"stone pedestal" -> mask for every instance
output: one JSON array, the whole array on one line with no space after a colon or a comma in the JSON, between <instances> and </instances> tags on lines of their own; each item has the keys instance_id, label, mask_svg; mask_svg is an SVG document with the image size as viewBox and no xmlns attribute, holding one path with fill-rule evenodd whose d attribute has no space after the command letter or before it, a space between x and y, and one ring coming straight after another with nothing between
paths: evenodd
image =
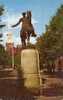
<instances>
[{"instance_id":1,"label":"stone pedestal","mask_svg":"<svg viewBox=\"0 0 63 100\"><path fill-rule=\"evenodd\" d=\"M24 76L25 81L24 79L24 85L28 88L39 88L40 84L39 73L39 54L37 50L33 49L24 49L23 51L22 49L21 56L21 66Z\"/></svg>"}]
</instances>

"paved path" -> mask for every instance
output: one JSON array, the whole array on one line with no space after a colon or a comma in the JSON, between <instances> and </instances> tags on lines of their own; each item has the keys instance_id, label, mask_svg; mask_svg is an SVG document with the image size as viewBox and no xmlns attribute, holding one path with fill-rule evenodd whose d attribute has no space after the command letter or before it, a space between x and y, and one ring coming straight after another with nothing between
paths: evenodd
<instances>
[{"instance_id":1,"label":"paved path","mask_svg":"<svg viewBox=\"0 0 63 100\"><path fill-rule=\"evenodd\" d=\"M47 79L45 80L45 84L42 84L42 89L41 94L43 94L39 97L38 98L37 100L63 100L63 72L58 73L60 72L58 72L50 75L44 73L43 72L41 76L43 76L41 77Z\"/></svg>"},{"instance_id":2,"label":"paved path","mask_svg":"<svg viewBox=\"0 0 63 100\"><path fill-rule=\"evenodd\" d=\"M35 94L35 96L30 92L31 91L26 88L25 89L23 85L24 83L23 79L21 79L17 76L19 76L17 70L12 68L8 69L8 68L3 70L1 68L0 73L0 98L1 96L5 97L8 96L6 97L13 96L11 97L16 97L17 99L13 99L13 100L63 100L63 72L59 73L55 73L55 75L50 75L42 73L41 77L43 78L41 79L45 78L46 80L45 79L45 84L42 84L42 88L40 92L41 92L41 96L37 96L37 98ZM22 99L21 97L23 97L24 95L24 98L27 98L25 99ZM18 99L18 98L19 96L20 98L21 99ZM10 100L11 100L11 99L7 99ZM5 100L7 100L6 98Z\"/></svg>"}]
</instances>

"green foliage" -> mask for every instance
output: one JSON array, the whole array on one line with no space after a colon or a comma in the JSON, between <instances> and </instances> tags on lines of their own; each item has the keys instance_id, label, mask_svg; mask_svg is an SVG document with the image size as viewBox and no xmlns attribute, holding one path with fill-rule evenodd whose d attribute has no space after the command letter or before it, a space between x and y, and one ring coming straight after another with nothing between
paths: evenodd
<instances>
[{"instance_id":1,"label":"green foliage","mask_svg":"<svg viewBox=\"0 0 63 100\"><path fill-rule=\"evenodd\" d=\"M28 43L26 48L29 49L35 49L36 48L34 44L30 43Z\"/></svg>"},{"instance_id":2,"label":"green foliage","mask_svg":"<svg viewBox=\"0 0 63 100\"><path fill-rule=\"evenodd\" d=\"M17 53L14 58L14 62L17 67L19 67L21 64L21 54L19 53Z\"/></svg>"},{"instance_id":3,"label":"green foliage","mask_svg":"<svg viewBox=\"0 0 63 100\"><path fill-rule=\"evenodd\" d=\"M8 65L11 65L11 58L5 50L3 46L1 44L0 46L0 65L3 65L4 67Z\"/></svg>"},{"instance_id":4,"label":"green foliage","mask_svg":"<svg viewBox=\"0 0 63 100\"><path fill-rule=\"evenodd\" d=\"M57 11L56 15L52 17L51 22L50 20L49 25L46 25L46 32L41 35L43 36L40 36L37 40L37 41L36 45L39 51L40 55L40 63L42 68L43 64L43 63L47 63L45 64L50 63L48 64L53 63L57 56L62 55L63 55L63 5L61 5L61 6Z\"/></svg>"},{"instance_id":5,"label":"green foliage","mask_svg":"<svg viewBox=\"0 0 63 100\"><path fill-rule=\"evenodd\" d=\"M3 5L0 5L0 31L1 31L2 28L6 26L7 25L2 24L1 16L4 14L4 10L5 10ZM0 42L4 41L2 40L3 34L0 32Z\"/></svg>"},{"instance_id":6,"label":"green foliage","mask_svg":"<svg viewBox=\"0 0 63 100\"><path fill-rule=\"evenodd\" d=\"M4 6L2 5L0 5L0 16L2 16L4 12Z\"/></svg>"}]
</instances>

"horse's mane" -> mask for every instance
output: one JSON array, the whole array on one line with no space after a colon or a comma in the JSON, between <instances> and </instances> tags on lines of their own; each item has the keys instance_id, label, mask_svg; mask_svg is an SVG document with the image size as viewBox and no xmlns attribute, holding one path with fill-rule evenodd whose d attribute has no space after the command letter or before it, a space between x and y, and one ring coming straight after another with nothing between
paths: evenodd
<instances>
[{"instance_id":1,"label":"horse's mane","mask_svg":"<svg viewBox=\"0 0 63 100\"><path fill-rule=\"evenodd\" d=\"M27 11L27 17L31 24L31 18L32 14L31 16L31 11Z\"/></svg>"}]
</instances>

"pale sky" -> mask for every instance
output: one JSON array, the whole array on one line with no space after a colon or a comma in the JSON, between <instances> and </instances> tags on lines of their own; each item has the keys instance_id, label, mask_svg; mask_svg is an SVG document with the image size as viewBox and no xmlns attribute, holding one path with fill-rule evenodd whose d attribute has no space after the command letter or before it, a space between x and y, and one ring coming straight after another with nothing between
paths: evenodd
<instances>
[{"instance_id":1,"label":"pale sky","mask_svg":"<svg viewBox=\"0 0 63 100\"><path fill-rule=\"evenodd\" d=\"M20 25L17 27L13 29L10 27L12 25L18 22L19 18L23 15L21 15L23 11L31 10L32 14L32 22L34 26L35 31L38 37L39 36L45 31L45 25L49 23L49 20L51 20L51 17L54 16L55 12L56 13L58 6L59 8L62 3L63 5L63 0L0 0L0 4L3 4L4 5L6 10L4 15L2 19L6 24L7 25L6 28L5 28L2 30L1 30L4 34L4 44L6 41L6 35L8 32L12 32L13 34L13 40L16 46L19 42L20 44L20 32L19 34L20 30ZM32 38L31 37L31 42L34 43L35 43L36 39Z\"/></svg>"}]
</instances>

